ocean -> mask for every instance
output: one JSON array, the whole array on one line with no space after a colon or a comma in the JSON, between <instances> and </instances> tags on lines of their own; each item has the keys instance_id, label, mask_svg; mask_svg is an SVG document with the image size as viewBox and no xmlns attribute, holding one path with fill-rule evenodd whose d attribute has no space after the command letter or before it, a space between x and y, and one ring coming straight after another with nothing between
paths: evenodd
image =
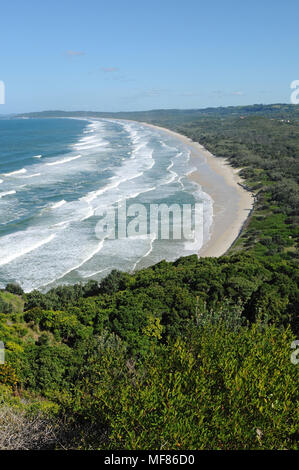
<instances>
[{"instance_id":1,"label":"ocean","mask_svg":"<svg viewBox=\"0 0 299 470\"><path fill-rule=\"evenodd\" d=\"M113 211L117 207L131 207L131 219L134 223L134 203L149 209L151 204L203 205L203 242L208 241L213 215L212 200L188 175L194 170L190 161L190 150L178 140L162 131L134 122L104 119L6 119L0 120L0 288L4 287L9 282L18 282L26 292L36 289L45 291L60 284L71 284L92 279L100 280L114 268L130 272L149 266L162 260L173 261L179 257L197 253L201 246L194 233L194 242L184 239L163 239L154 231L145 236L141 234L122 238L118 234L118 220L116 220L116 235L114 239L102 236L99 227L108 208Z\"/></svg>"}]
</instances>

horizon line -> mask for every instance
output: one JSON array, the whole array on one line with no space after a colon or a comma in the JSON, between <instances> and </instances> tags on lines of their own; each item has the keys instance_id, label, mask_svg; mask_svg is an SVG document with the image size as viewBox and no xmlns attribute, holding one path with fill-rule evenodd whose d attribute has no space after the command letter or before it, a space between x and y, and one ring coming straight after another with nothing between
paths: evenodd
<instances>
[{"instance_id":1,"label":"horizon line","mask_svg":"<svg viewBox=\"0 0 299 470\"><path fill-rule=\"evenodd\" d=\"M30 114L55 113L55 112L64 113L91 113L112 114L141 113L163 111L201 111L213 109L223 109L236 108L236 109L249 107L252 108L256 106L279 106L283 105L286 106L295 107L299 105L293 103L279 102L275 102L273 103L259 103L240 105L214 106L199 107L193 108L155 108L142 110L118 111L100 111L90 110L86 111L81 109L74 110L58 109L47 109L40 111L34 111L16 112L4 114L0 114L0 116L16 116Z\"/></svg>"}]
</instances>

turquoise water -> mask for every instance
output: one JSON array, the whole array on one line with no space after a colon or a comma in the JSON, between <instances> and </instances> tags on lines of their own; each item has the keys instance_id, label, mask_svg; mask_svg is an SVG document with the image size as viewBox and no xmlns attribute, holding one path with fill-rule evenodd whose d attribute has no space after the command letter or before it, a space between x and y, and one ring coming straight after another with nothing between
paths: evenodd
<instances>
[{"instance_id":1,"label":"turquoise water","mask_svg":"<svg viewBox=\"0 0 299 470\"><path fill-rule=\"evenodd\" d=\"M184 240L161 240L155 232L146 237L134 237L123 239L102 239L95 229L104 211L119 204L141 203L146 206L152 203L189 203L202 202L204 209L204 240L208 238L212 215L212 203L210 198L186 176L192 171L189 149L176 139L164 133L138 123L122 121L65 119L16 119L12 120L0 120L0 287L11 281L20 283L27 292L37 287L46 290L58 284L100 279L114 268L130 271L150 265L163 259L171 260L197 251L200 247L193 243L192 248Z\"/></svg>"}]
</instances>

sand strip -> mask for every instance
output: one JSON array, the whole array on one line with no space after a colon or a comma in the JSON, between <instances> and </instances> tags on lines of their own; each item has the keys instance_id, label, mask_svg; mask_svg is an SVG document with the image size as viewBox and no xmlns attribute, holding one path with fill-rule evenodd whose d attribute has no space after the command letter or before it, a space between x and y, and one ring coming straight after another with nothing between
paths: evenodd
<instances>
[{"instance_id":1,"label":"sand strip","mask_svg":"<svg viewBox=\"0 0 299 470\"><path fill-rule=\"evenodd\" d=\"M199 256L206 257L208 256L215 257L223 255L230 247L239 235L244 223L253 207L254 199L254 195L239 185L244 182L238 174L239 170L232 167L225 158L216 157L207 150L200 144L193 141L187 137L175 132L162 127L156 126L146 123L141 123L164 132L178 139L187 146L191 150L192 165L198 169L189 175L190 179L198 183L204 192L208 193L213 198L213 223L211 229L211 235L209 241L200 249Z\"/></svg>"}]
</instances>

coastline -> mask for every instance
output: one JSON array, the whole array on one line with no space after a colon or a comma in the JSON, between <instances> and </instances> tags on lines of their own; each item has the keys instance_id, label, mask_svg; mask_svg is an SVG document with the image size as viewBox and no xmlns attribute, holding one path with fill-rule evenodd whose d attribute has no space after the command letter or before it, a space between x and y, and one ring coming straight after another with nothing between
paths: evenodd
<instances>
[{"instance_id":1,"label":"coastline","mask_svg":"<svg viewBox=\"0 0 299 470\"><path fill-rule=\"evenodd\" d=\"M199 184L204 192L208 193L213 200L213 222L211 228L210 238L197 254L201 257L217 257L225 254L239 236L244 224L252 210L254 202L254 195L242 186L243 180L239 175L239 169L234 169L225 158L216 157L207 150L200 144L183 135L163 127L157 126L144 122L141 123L145 125L164 132L176 138L186 145L191 150L191 158L192 164L198 169L189 175L189 178Z\"/></svg>"}]
</instances>

